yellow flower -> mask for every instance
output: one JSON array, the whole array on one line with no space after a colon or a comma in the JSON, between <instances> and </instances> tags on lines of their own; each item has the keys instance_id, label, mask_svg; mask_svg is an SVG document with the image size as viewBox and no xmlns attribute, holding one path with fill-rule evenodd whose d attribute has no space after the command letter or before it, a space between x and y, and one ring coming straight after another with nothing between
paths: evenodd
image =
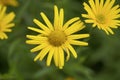
<instances>
[{"instance_id":1,"label":"yellow flower","mask_svg":"<svg viewBox=\"0 0 120 80\"><path fill-rule=\"evenodd\" d=\"M0 4L3 5L7 5L14 6L14 7L18 6L18 2L15 0L0 0Z\"/></svg>"},{"instance_id":2,"label":"yellow flower","mask_svg":"<svg viewBox=\"0 0 120 80\"><path fill-rule=\"evenodd\" d=\"M89 19L85 20L86 23L93 23L93 27L97 27L96 26L100 29L104 30L108 36L110 33L113 34L115 33L110 29L113 28L118 28L119 25L120 27L120 20L117 19L120 18L120 10L119 5L113 6L115 2L115 0L89 0L89 5L85 3L84 4L84 8L87 12L87 14L82 14L83 18L84 17Z\"/></svg>"},{"instance_id":3,"label":"yellow flower","mask_svg":"<svg viewBox=\"0 0 120 80\"><path fill-rule=\"evenodd\" d=\"M76 45L83 46L87 46L88 44L87 42L79 41L77 40L79 39L89 37L89 34L72 34L74 33L81 30L85 27L78 17L73 18L68 21L63 25L64 17L64 11L61 7L60 12L61 13L58 13L58 9L57 6L54 6L54 24L52 24L44 13L42 12L39 14L41 15L43 19L46 24L47 25L45 25L36 19L33 20L34 23L39 26L40 29L31 27L29 27L27 28L33 31L38 32L38 35L27 35L27 39L28 38L31 40L27 40L26 43L30 44L37 45L35 48L31 49L31 53L32 52L40 51L38 55L35 57L34 61L39 60L43 60L43 59L47 54L48 58L47 56L47 60L46 62L47 66L50 66L52 58L53 56L55 64L55 65L61 69L63 68L64 64L64 51L67 54L66 59L67 60L68 60L70 56L70 52L72 53L75 58L77 58L77 54L73 47L72 48L71 44Z\"/></svg>"},{"instance_id":4,"label":"yellow flower","mask_svg":"<svg viewBox=\"0 0 120 80\"><path fill-rule=\"evenodd\" d=\"M72 77L69 77L65 78L65 80L74 80L76 79Z\"/></svg>"},{"instance_id":5,"label":"yellow flower","mask_svg":"<svg viewBox=\"0 0 120 80\"><path fill-rule=\"evenodd\" d=\"M3 6L0 5L0 39L7 39L9 37L4 33L7 32L11 32L13 30L9 29L15 25L16 24L12 23L10 22L14 19L15 15L14 12L11 12L7 14L6 11L7 7Z\"/></svg>"}]
</instances>

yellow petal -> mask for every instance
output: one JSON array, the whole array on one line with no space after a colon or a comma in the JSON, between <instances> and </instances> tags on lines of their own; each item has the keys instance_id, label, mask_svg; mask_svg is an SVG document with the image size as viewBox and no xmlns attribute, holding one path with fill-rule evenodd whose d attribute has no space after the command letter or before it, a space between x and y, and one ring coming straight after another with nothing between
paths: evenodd
<instances>
[{"instance_id":1,"label":"yellow petal","mask_svg":"<svg viewBox=\"0 0 120 80\"><path fill-rule=\"evenodd\" d=\"M106 0L103 7L103 10L107 10L106 9L110 2L110 0Z\"/></svg>"},{"instance_id":2,"label":"yellow petal","mask_svg":"<svg viewBox=\"0 0 120 80\"><path fill-rule=\"evenodd\" d=\"M29 29L36 32L47 35L49 34L47 33L42 30L36 28L30 27L27 28Z\"/></svg>"},{"instance_id":3,"label":"yellow petal","mask_svg":"<svg viewBox=\"0 0 120 80\"><path fill-rule=\"evenodd\" d=\"M86 42L74 40L69 40L69 43L74 45L87 46L88 46L88 43Z\"/></svg>"},{"instance_id":4,"label":"yellow petal","mask_svg":"<svg viewBox=\"0 0 120 80\"><path fill-rule=\"evenodd\" d=\"M68 61L70 57L70 53L68 49L66 49L67 56L66 57L66 61Z\"/></svg>"},{"instance_id":5,"label":"yellow petal","mask_svg":"<svg viewBox=\"0 0 120 80\"><path fill-rule=\"evenodd\" d=\"M51 29L49 30L53 30L53 26L47 17L42 11L40 14L48 27Z\"/></svg>"},{"instance_id":6,"label":"yellow petal","mask_svg":"<svg viewBox=\"0 0 120 80\"><path fill-rule=\"evenodd\" d=\"M106 6L107 7L104 6L105 13L106 12L108 12L108 14L110 10L111 12L111 9L115 2L115 0L111 0ZM106 10L106 8L107 8L107 9Z\"/></svg>"},{"instance_id":7,"label":"yellow petal","mask_svg":"<svg viewBox=\"0 0 120 80\"><path fill-rule=\"evenodd\" d=\"M64 53L61 47L59 47L58 51L59 49L59 67L61 70L64 65Z\"/></svg>"},{"instance_id":8,"label":"yellow petal","mask_svg":"<svg viewBox=\"0 0 120 80\"><path fill-rule=\"evenodd\" d=\"M31 52L35 52L40 50L48 46L46 45L48 44L44 43L40 45L32 49L31 48Z\"/></svg>"},{"instance_id":9,"label":"yellow petal","mask_svg":"<svg viewBox=\"0 0 120 80\"><path fill-rule=\"evenodd\" d=\"M70 27L65 30L66 35L69 35L78 31L79 31L85 27L82 22L78 21L76 22L70 26Z\"/></svg>"},{"instance_id":10,"label":"yellow petal","mask_svg":"<svg viewBox=\"0 0 120 80\"><path fill-rule=\"evenodd\" d=\"M15 26L15 24L13 23L9 23L11 24L7 24L6 27L6 28L10 28Z\"/></svg>"},{"instance_id":11,"label":"yellow petal","mask_svg":"<svg viewBox=\"0 0 120 80\"><path fill-rule=\"evenodd\" d=\"M90 19L85 20L86 23L94 23L94 20Z\"/></svg>"},{"instance_id":12,"label":"yellow petal","mask_svg":"<svg viewBox=\"0 0 120 80\"><path fill-rule=\"evenodd\" d=\"M46 26L39 21L40 20L34 19L33 22L35 23L42 29L47 33L50 33L50 29L46 28L48 27Z\"/></svg>"},{"instance_id":13,"label":"yellow petal","mask_svg":"<svg viewBox=\"0 0 120 80\"><path fill-rule=\"evenodd\" d=\"M94 18L95 18L95 16L90 7L91 6L87 6L89 5L84 2L83 5L84 5L84 9L88 12L88 14Z\"/></svg>"},{"instance_id":14,"label":"yellow petal","mask_svg":"<svg viewBox=\"0 0 120 80\"><path fill-rule=\"evenodd\" d=\"M71 35L67 37L70 39L79 39L86 38L90 36L89 34L74 34L76 35Z\"/></svg>"},{"instance_id":15,"label":"yellow petal","mask_svg":"<svg viewBox=\"0 0 120 80\"><path fill-rule=\"evenodd\" d=\"M46 47L44 50L43 48L44 51L43 52L41 51L40 55L41 53L40 57L40 60L42 60L47 54L50 50L51 48L51 46Z\"/></svg>"},{"instance_id":16,"label":"yellow petal","mask_svg":"<svg viewBox=\"0 0 120 80\"><path fill-rule=\"evenodd\" d=\"M66 47L68 47L68 48L71 52L75 58L77 58L77 54L73 47L69 44L67 44Z\"/></svg>"},{"instance_id":17,"label":"yellow petal","mask_svg":"<svg viewBox=\"0 0 120 80\"><path fill-rule=\"evenodd\" d=\"M82 14L82 17L89 18L90 18L90 16L86 14Z\"/></svg>"},{"instance_id":18,"label":"yellow petal","mask_svg":"<svg viewBox=\"0 0 120 80\"><path fill-rule=\"evenodd\" d=\"M7 39L9 37L4 33L0 33L0 39Z\"/></svg>"},{"instance_id":19,"label":"yellow petal","mask_svg":"<svg viewBox=\"0 0 120 80\"><path fill-rule=\"evenodd\" d=\"M89 2L93 12L96 14L96 6L93 0L89 0Z\"/></svg>"},{"instance_id":20,"label":"yellow petal","mask_svg":"<svg viewBox=\"0 0 120 80\"><path fill-rule=\"evenodd\" d=\"M101 29L105 31L108 36L109 34L108 30L104 29L106 28L103 28Z\"/></svg>"},{"instance_id":21,"label":"yellow petal","mask_svg":"<svg viewBox=\"0 0 120 80\"><path fill-rule=\"evenodd\" d=\"M95 0L95 4L96 12L98 12L98 14L100 9L99 4L99 0Z\"/></svg>"},{"instance_id":22,"label":"yellow petal","mask_svg":"<svg viewBox=\"0 0 120 80\"><path fill-rule=\"evenodd\" d=\"M63 30L67 29L69 26L70 25L74 22L79 20L81 18L78 17L74 17L76 18L73 18L66 22L63 27Z\"/></svg>"},{"instance_id":23,"label":"yellow petal","mask_svg":"<svg viewBox=\"0 0 120 80\"><path fill-rule=\"evenodd\" d=\"M1 20L6 12L7 7L3 6L5 7L0 6L1 7L0 10L1 11L0 14L0 18Z\"/></svg>"},{"instance_id":24,"label":"yellow petal","mask_svg":"<svg viewBox=\"0 0 120 80\"><path fill-rule=\"evenodd\" d=\"M58 27L62 28L64 19L64 10L62 9L60 9L60 13L59 26Z\"/></svg>"},{"instance_id":25,"label":"yellow petal","mask_svg":"<svg viewBox=\"0 0 120 80\"><path fill-rule=\"evenodd\" d=\"M109 28L106 29L112 34L114 34L114 32Z\"/></svg>"},{"instance_id":26,"label":"yellow petal","mask_svg":"<svg viewBox=\"0 0 120 80\"><path fill-rule=\"evenodd\" d=\"M39 54L34 58L34 61L38 60L38 59L42 60L48 52L49 51L51 47L49 46L41 50Z\"/></svg>"},{"instance_id":27,"label":"yellow petal","mask_svg":"<svg viewBox=\"0 0 120 80\"><path fill-rule=\"evenodd\" d=\"M100 3L100 8L101 10L104 4L104 0L101 0Z\"/></svg>"},{"instance_id":28,"label":"yellow petal","mask_svg":"<svg viewBox=\"0 0 120 80\"><path fill-rule=\"evenodd\" d=\"M47 59L47 63L46 61L48 67L49 66L50 66L52 58L54 54L54 48L51 48L50 52L49 53Z\"/></svg>"},{"instance_id":29,"label":"yellow petal","mask_svg":"<svg viewBox=\"0 0 120 80\"><path fill-rule=\"evenodd\" d=\"M59 22L58 24L59 20L58 9L56 5L54 7L54 26L56 30L59 24Z\"/></svg>"},{"instance_id":30,"label":"yellow petal","mask_svg":"<svg viewBox=\"0 0 120 80\"><path fill-rule=\"evenodd\" d=\"M6 24L12 21L15 17L15 16L14 12L12 12L8 14L4 17L3 22L5 21Z\"/></svg>"},{"instance_id":31,"label":"yellow petal","mask_svg":"<svg viewBox=\"0 0 120 80\"><path fill-rule=\"evenodd\" d=\"M5 29L4 32L11 32L13 30L9 29Z\"/></svg>"},{"instance_id":32,"label":"yellow petal","mask_svg":"<svg viewBox=\"0 0 120 80\"><path fill-rule=\"evenodd\" d=\"M66 57L66 61L68 61L70 57L70 53L67 47L66 46L68 45L64 44L63 43L62 47L66 53L67 54Z\"/></svg>"},{"instance_id":33,"label":"yellow petal","mask_svg":"<svg viewBox=\"0 0 120 80\"><path fill-rule=\"evenodd\" d=\"M37 35L38 36L34 35L27 35L26 37L30 39L39 40L44 41L42 40L46 41L47 39L47 37L44 37Z\"/></svg>"},{"instance_id":34,"label":"yellow petal","mask_svg":"<svg viewBox=\"0 0 120 80\"><path fill-rule=\"evenodd\" d=\"M37 40L27 40L26 43L29 44L38 45L36 44L41 44L46 41L41 40L43 41Z\"/></svg>"},{"instance_id":35,"label":"yellow petal","mask_svg":"<svg viewBox=\"0 0 120 80\"><path fill-rule=\"evenodd\" d=\"M59 63L58 60L59 62L58 58L59 60L58 56L59 58L58 48L57 47L55 48L54 59L55 64L58 68Z\"/></svg>"}]
</instances>

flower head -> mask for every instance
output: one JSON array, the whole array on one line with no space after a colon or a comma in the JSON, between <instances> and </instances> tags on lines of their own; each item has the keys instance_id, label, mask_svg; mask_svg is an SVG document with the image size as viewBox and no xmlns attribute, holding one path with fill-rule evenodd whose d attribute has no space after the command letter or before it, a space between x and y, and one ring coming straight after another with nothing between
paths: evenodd
<instances>
[{"instance_id":1,"label":"flower head","mask_svg":"<svg viewBox=\"0 0 120 80\"><path fill-rule=\"evenodd\" d=\"M89 5L86 3L84 3L84 8L87 12L87 14L82 14L83 18L84 17L89 19L85 20L86 23L93 23L93 27L97 26L98 28L104 30L109 36L109 33L114 34L114 32L110 29L113 28L118 28L116 27L120 26L120 20L117 19L120 18L120 10L119 5L113 6L115 2L115 0L89 0Z\"/></svg>"},{"instance_id":2,"label":"flower head","mask_svg":"<svg viewBox=\"0 0 120 80\"><path fill-rule=\"evenodd\" d=\"M7 39L8 37L5 32L11 32L13 30L9 29L15 25L14 23L11 23L12 19L13 20L15 16L14 12L11 12L7 14L6 11L7 7L3 6L0 5L0 39Z\"/></svg>"},{"instance_id":3,"label":"flower head","mask_svg":"<svg viewBox=\"0 0 120 80\"><path fill-rule=\"evenodd\" d=\"M15 0L0 0L0 4L3 5L7 5L14 6L14 7L18 6L18 2Z\"/></svg>"},{"instance_id":4,"label":"flower head","mask_svg":"<svg viewBox=\"0 0 120 80\"><path fill-rule=\"evenodd\" d=\"M75 58L77 58L77 54L73 47L72 48L71 43L72 45L87 46L88 44L87 42L79 41L78 39L89 37L89 34L72 34L74 33L81 30L85 27L83 24L84 23L80 21L79 17L76 17L71 19L64 24L63 25L64 17L64 11L61 7L60 12L61 13L58 13L58 9L57 6L54 6L54 24L52 24L44 13L42 12L39 14L41 15L43 19L46 24L47 25L45 25L36 19L33 20L35 24L39 26L39 30L38 28L29 27L27 28L33 31L38 32L38 35L27 35L27 39L28 38L30 39L25 42L29 44L38 45L35 48L31 49L31 53L32 52L40 51L36 57L35 57L34 61L39 60L43 60L43 58L47 55L48 55L47 58L47 66L50 66L52 58L53 56L55 64L55 65L61 69L63 68L64 64L64 51L67 54L66 59L67 60L69 59L70 55L71 52Z\"/></svg>"},{"instance_id":5,"label":"flower head","mask_svg":"<svg viewBox=\"0 0 120 80\"><path fill-rule=\"evenodd\" d=\"M72 77L69 77L65 78L65 80L74 80L76 79Z\"/></svg>"}]
</instances>

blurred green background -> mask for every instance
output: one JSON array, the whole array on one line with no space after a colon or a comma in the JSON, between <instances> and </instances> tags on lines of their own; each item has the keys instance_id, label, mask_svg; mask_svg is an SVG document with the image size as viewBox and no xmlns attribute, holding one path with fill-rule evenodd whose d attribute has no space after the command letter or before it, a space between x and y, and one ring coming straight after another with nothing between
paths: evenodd
<instances>
[{"instance_id":1,"label":"blurred green background","mask_svg":"<svg viewBox=\"0 0 120 80\"><path fill-rule=\"evenodd\" d=\"M88 42L89 46L85 47L81 47L75 46L75 50L76 50L78 54L78 58L74 59L72 55L71 56L70 60L67 62L65 62L65 67L61 70L56 67L55 66L52 60L52 63L50 67L46 66L45 58L41 63L40 61L34 62L33 60L36 54L30 53L30 49L34 47L33 45L28 45L25 43L27 34L33 34L33 32L27 29L27 26L31 26L38 27L31 21L35 18L40 19L38 20L42 21L41 17L39 14L40 12L44 12L53 23L53 18L54 14L53 11L53 7L56 3L60 10L61 6L65 11L65 22L70 19L74 17L80 17L83 22L84 20L81 16L82 13L86 13L84 9L82 4L84 1L87 2L88 0L18 0L19 4L19 6L18 7L14 7L8 6L8 8L7 12L14 11L16 14L16 18L14 21L16 25L13 29L13 32L9 33L7 33L9 37L7 40L0 40L0 80L120 80L120 32L120 28L112 30L115 32L115 35L107 35L102 31L91 27L91 24L85 24L86 28L81 31L80 33L88 33L92 36L90 38L84 39L83 40ZM116 0L115 4L119 4L120 6L120 0Z\"/></svg>"}]
</instances>

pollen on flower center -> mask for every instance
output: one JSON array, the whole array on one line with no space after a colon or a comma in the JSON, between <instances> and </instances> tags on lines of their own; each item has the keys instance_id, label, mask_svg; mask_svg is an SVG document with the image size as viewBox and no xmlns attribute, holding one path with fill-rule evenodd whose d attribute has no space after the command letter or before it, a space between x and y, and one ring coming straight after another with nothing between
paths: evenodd
<instances>
[{"instance_id":1,"label":"pollen on flower center","mask_svg":"<svg viewBox=\"0 0 120 80\"><path fill-rule=\"evenodd\" d=\"M100 14L96 16L96 21L101 24L103 24L107 21L104 20L106 20L104 15L102 14Z\"/></svg>"},{"instance_id":2,"label":"pollen on flower center","mask_svg":"<svg viewBox=\"0 0 120 80\"><path fill-rule=\"evenodd\" d=\"M64 32L59 30L54 30L56 31L51 32L49 36L48 35L48 40L51 45L56 46L61 46L67 39L67 38Z\"/></svg>"}]
</instances>

